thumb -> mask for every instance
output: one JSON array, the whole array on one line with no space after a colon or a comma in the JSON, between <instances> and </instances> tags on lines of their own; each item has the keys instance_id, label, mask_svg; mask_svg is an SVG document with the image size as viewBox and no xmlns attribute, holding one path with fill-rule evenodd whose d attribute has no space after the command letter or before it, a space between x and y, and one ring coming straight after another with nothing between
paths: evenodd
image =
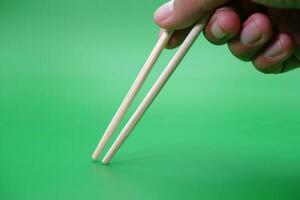
<instances>
[{"instance_id":1,"label":"thumb","mask_svg":"<svg viewBox=\"0 0 300 200\"><path fill-rule=\"evenodd\" d=\"M173 0L166 3L159 8L157 10L154 15L154 18L157 24L163 28L167 29L176 30L183 29L188 27L195 23L198 19L202 17L208 12L227 2L229 0Z\"/></svg>"}]
</instances>

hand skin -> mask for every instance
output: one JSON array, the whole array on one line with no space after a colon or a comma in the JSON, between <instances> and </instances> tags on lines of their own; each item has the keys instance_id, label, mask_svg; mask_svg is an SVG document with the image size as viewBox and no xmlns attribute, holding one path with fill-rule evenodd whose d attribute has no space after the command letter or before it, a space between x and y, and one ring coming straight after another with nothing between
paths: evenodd
<instances>
[{"instance_id":1,"label":"hand skin","mask_svg":"<svg viewBox=\"0 0 300 200\"><path fill-rule=\"evenodd\" d=\"M227 44L232 54L241 60L246 61L251 61L256 68L260 71L267 74L274 74L286 72L296 68L300 67L300 0L200 0L175 0L162 5L155 13L154 18L157 24L165 29L176 30L167 47L174 48L180 45L195 22L209 12L214 11L214 13L210 19L204 31L207 39L212 43L218 45Z\"/></svg>"}]
</instances>

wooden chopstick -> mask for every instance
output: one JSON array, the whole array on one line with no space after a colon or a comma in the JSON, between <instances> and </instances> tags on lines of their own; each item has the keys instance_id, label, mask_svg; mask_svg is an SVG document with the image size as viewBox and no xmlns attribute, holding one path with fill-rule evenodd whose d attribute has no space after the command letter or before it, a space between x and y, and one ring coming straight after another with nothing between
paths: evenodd
<instances>
[{"instance_id":1,"label":"wooden chopstick","mask_svg":"<svg viewBox=\"0 0 300 200\"><path fill-rule=\"evenodd\" d=\"M97 160L106 144L118 126L120 122L126 113L144 82L160 55L163 50L171 37L174 31L170 31L164 30L159 39L157 43L153 49L145 63L126 96L122 102L113 118L99 142L92 156L92 160Z\"/></svg>"},{"instance_id":2,"label":"wooden chopstick","mask_svg":"<svg viewBox=\"0 0 300 200\"><path fill-rule=\"evenodd\" d=\"M102 160L103 164L108 164L111 159L118 150L122 144L126 139L134 128L145 112L150 105L158 94L181 61L188 51L201 32L205 27L207 21L210 15L208 15L203 18L198 22L195 25L176 53L167 66L161 74L148 93L136 110L127 123L105 156Z\"/></svg>"}]
</instances>

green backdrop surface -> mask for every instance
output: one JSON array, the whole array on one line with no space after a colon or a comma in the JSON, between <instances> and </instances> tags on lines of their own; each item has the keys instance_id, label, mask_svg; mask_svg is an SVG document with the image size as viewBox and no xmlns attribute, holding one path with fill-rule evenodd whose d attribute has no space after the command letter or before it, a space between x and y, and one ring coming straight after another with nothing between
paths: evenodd
<instances>
[{"instance_id":1,"label":"green backdrop surface","mask_svg":"<svg viewBox=\"0 0 300 200\"><path fill-rule=\"evenodd\" d=\"M135 0L119 1L87 0L50 0L36 1L5 0L0 3L0 199L6 200L119 199L205 199L248 200L300 199L300 171L300 114L299 71L278 75L264 75L257 72L250 64L239 61L229 54L225 46L213 46L200 37L184 60L109 166L105 166L91 161L90 156L101 136L157 39L158 27L153 23L152 12L164 1L160 0L142 1ZM128 114L132 113L155 79L171 57L174 51L165 51Z\"/></svg>"}]
</instances>

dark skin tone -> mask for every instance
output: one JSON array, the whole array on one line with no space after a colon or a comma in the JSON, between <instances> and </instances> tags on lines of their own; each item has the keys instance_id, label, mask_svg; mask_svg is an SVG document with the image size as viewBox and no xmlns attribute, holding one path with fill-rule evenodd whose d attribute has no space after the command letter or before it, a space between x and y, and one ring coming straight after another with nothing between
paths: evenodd
<instances>
[{"instance_id":1,"label":"dark skin tone","mask_svg":"<svg viewBox=\"0 0 300 200\"><path fill-rule=\"evenodd\" d=\"M241 60L246 61L251 61L258 70L264 73L282 73L300 67L300 1L294 0L277 0L273 1L269 0L257 0L253 1L247 0L234 1L218 0L174 0L174 2L164 6L155 13L155 21L163 28L177 30L168 45L168 48L174 48L181 44L188 33L192 25L200 18L205 15L210 11L214 12L205 29L205 37L212 43L218 45L227 44L232 54Z\"/></svg>"}]
</instances>

